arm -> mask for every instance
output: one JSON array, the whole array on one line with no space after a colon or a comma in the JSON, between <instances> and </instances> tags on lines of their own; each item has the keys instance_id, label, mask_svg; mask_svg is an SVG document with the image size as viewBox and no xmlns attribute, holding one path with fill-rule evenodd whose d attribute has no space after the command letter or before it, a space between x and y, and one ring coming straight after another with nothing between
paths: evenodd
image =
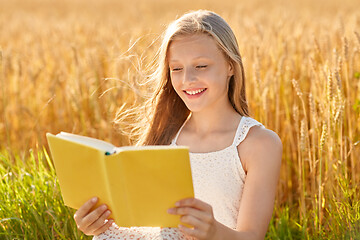
<instances>
[{"instance_id":1,"label":"arm","mask_svg":"<svg viewBox=\"0 0 360 240\"><path fill-rule=\"evenodd\" d=\"M251 237L243 239L264 239L272 216L276 192L280 171L282 151L282 144L280 139L277 134L270 130L253 127L250 131L246 140L238 146L239 154L244 162L247 174L242 196L237 223L237 228L240 237L242 232L246 233Z\"/></svg>"}]
</instances>

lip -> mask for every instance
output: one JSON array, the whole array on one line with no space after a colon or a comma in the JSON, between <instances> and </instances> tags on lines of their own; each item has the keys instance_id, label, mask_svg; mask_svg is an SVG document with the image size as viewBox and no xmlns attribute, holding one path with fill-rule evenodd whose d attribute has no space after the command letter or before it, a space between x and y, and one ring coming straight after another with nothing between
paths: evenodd
<instances>
[{"instance_id":1,"label":"lip","mask_svg":"<svg viewBox=\"0 0 360 240\"><path fill-rule=\"evenodd\" d=\"M207 88L191 88L193 89L189 89L183 90L183 91L187 97L187 98L192 99L197 98L204 94L207 90ZM202 90L200 89L205 89L205 90L199 93L192 95L191 95L185 92L187 91L191 91Z\"/></svg>"},{"instance_id":2,"label":"lip","mask_svg":"<svg viewBox=\"0 0 360 240\"><path fill-rule=\"evenodd\" d=\"M197 88L185 89L182 91L195 91L203 89L207 89L203 87L204 88Z\"/></svg>"}]
</instances>

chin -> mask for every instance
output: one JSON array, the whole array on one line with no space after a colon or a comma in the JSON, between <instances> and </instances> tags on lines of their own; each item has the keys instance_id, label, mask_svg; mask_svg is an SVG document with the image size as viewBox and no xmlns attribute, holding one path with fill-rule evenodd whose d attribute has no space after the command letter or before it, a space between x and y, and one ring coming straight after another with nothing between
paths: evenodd
<instances>
[{"instance_id":1,"label":"chin","mask_svg":"<svg viewBox=\"0 0 360 240\"><path fill-rule=\"evenodd\" d=\"M197 107L191 106L186 105L189 110L190 111L194 113L199 112L200 112L205 108L201 107Z\"/></svg>"}]
</instances>

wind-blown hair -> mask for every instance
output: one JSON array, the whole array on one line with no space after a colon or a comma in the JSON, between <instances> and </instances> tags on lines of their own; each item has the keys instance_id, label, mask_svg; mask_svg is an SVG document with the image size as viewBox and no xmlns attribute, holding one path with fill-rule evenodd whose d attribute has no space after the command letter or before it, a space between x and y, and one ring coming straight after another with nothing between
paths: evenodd
<instances>
[{"instance_id":1,"label":"wind-blown hair","mask_svg":"<svg viewBox=\"0 0 360 240\"><path fill-rule=\"evenodd\" d=\"M215 13L210 11L202 10L188 12L169 25L163 36L163 40L157 55L156 70L149 77L147 83L153 90L152 95L144 102L142 106L132 108L117 114L115 123L121 123L127 119L128 126L131 126L131 131L128 132L130 139L135 139L136 145L168 145L175 136L177 132L190 113L190 111L172 87L167 52L172 41L175 37L196 34L206 34L212 37L217 43L222 52L233 68L234 75L230 78L228 90L228 97L233 108L242 116L249 116L245 90L245 79L243 66L237 41L233 32L225 20Z\"/></svg>"}]
</instances>

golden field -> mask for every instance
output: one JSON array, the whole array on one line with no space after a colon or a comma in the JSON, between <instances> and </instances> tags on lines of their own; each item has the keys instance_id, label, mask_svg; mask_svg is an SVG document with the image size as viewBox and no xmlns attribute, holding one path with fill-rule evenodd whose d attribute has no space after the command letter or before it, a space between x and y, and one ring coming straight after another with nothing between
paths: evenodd
<instances>
[{"instance_id":1,"label":"golden field","mask_svg":"<svg viewBox=\"0 0 360 240\"><path fill-rule=\"evenodd\" d=\"M237 37L245 68L247 95L252 117L278 133L283 143L283 160L272 227L279 226L277 220L286 209L294 220L293 225L308 239L312 236L325 237L337 232L346 232L344 239L353 239L360 234L360 77L360 11L356 0L335 1L267 1L263 0L251 1L169 1L79 0L75 1L25 0L0 1L0 153L4 153L15 164L15 157L20 156L25 162L30 151L40 151L46 144L45 133L65 131L100 138L119 146L130 143L113 122L117 110L124 104L131 105L134 101L141 102L147 89L138 84L152 70L147 68L159 47L161 34L169 22L191 9L205 9L212 10L223 16L233 29Z\"/></svg>"}]
</instances>

